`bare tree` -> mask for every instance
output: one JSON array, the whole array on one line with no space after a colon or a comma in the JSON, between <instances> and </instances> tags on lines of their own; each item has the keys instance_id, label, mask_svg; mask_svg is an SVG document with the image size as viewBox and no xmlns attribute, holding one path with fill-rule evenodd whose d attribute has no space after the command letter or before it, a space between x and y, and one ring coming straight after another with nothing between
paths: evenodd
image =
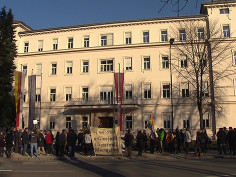
<instances>
[{"instance_id":1,"label":"bare tree","mask_svg":"<svg viewBox=\"0 0 236 177\"><path fill-rule=\"evenodd\" d=\"M227 79L231 76L236 74L232 66L232 57L231 53L232 45L231 45L233 41L228 38L221 33L220 25L215 22L210 23L209 30L206 29L206 21L190 21L177 24L172 30L173 37L178 41L174 43L173 49L172 62L173 72L175 75L178 82L174 87L180 91L181 99L186 100L186 98L192 102L197 108L199 115L200 125L200 129L204 129L203 118L203 114L211 109L210 105L211 101L210 97L209 97L212 92L212 89L217 90L215 94L221 95L221 97L224 93L220 91L220 81ZM210 72L212 72L213 76L212 80L213 84L211 88L211 76ZM209 55L212 62L209 64ZM215 105L220 106L215 100ZM222 107L218 109L222 110ZM216 97L219 99L220 97Z\"/></svg>"}]
</instances>

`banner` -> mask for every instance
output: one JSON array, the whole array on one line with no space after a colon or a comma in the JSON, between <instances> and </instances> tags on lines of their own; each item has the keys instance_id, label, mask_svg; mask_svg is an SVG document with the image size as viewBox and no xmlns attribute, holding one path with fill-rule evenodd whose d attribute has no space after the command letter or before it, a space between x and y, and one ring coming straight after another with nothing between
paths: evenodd
<instances>
[{"instance_id":1,"label":"banner","mask_svg":"<svg viewBox=\"0 0 236 177\"><path fill-rule=\"evenodd\" d=\"M95 154L104 155L120 155L122 154L121 143L120 130L118 125L117 127L113 128L99 128L91 127L91 134L94 150Z\"/></svg>"},{"instance_id":2,"label":"banner","mask_svg":"<svg viewBox=\"0 0 236 177\"><path fill-rule=\"evenodd\" d=\"M120 105L120 131L124 130L123 129L122 113L122 104L123 94L124 78L124 73L114 73L115 87L116 95L116 99L117 103L120 103L119 107ZM118 90L119 87L119 92Z\"/></svg>"},{"instance_id":3,"label":"banner","mask_svg":"<svg viewBox=\"0 0 236 177\"><path fill-rule=\"evenodd\" d=\"M28 128L30 129L34 128L33 121L34 119L35 121L35 104L36 88L36 75L30 75L32 76L28 76L28 90L29 106L29 113Z\"/></svg>"},{"instance_id":4,"label":"banner","mask_svg":"<svg viewBox=\"0 0 236 177\"><path fill-rule=\"evenodd\" d=\"M24 72L20 72L16 71L14 74L15 82L15 97L16 113L16 128L18 127L22 128L22 121L23 105L23 96L22 92L24 91L25 77L25 76Z\"/></svg>"}]
</instances>

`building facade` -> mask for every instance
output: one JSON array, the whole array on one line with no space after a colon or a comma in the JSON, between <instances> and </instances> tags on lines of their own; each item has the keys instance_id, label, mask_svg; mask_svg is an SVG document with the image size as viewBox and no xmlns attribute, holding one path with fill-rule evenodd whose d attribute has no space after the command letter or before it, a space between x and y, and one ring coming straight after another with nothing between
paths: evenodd
<instances>
[{"instance_id":1,"label":"building facade","mask_svg":"<svg viewBox=\"0 0 236 177\"><path fill-rule=\"evenodd\" d=\"M172 129L171 104L170 65L170 51L175 59L179 61L179 67L186 67L188 61L177 57L176 46L188 38L183 24L195 23L199 25L198 37L206 33L206 21L218 20L218 25L225 40L235 40L236 1L231 1L226 4L218 2L202 4L201 15L192 16L160 18L93 24L45 29L35 31L21 21L15 21L16 33L16 42L18 50L18 55L15 62L18 71L22 71L26 73L23 110L22 126L27 127L29 118L28 77L36 74L36 99L35 118L38 122L39 129L50 129L58 131L71 127L77 130L84 126L105 127L111 127L119 122L118 107L116 99L114 73L124 73L123 99L122 110L122 122L124 129L131 129L144 128L148 120L153 116L155 120L155 128ZM173 86L173 128L184 128L189 127L193 130L199 130L199 116L189 97L191 86L179 82L179 78L173 72L173 83L179 86L178 90ZM216 113L217 127L226 126L236 127L235 115L236 97L236 75L231 75L229 79L220 82L220 87L224 88L225 93L220 97L224 98L219 104L226 105L227 109L225 115ZM211 111L206 111L203 116L205 128L211 133ZM227 55L233 67L236 63L236 45L232 44L232 48ZM170 38L175 38L175 42L170 50Z\"/></svg>"}]
</instances>

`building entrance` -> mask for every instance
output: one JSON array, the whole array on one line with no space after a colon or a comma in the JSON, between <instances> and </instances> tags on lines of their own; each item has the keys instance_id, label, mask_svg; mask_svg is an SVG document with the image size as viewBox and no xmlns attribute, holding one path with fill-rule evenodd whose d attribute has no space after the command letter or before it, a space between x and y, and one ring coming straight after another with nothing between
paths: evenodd
<instances>
[{"instance_id":1,"label":"building entrance","mask_svg":"<svg viewBox=\"0 0 236 177\"><path fill-rule=\"evenodd\" d=\"M100 120L99 124L99 128L113 128L113 117L99 117L99 122Z\"/></svg>"}]
</instances>

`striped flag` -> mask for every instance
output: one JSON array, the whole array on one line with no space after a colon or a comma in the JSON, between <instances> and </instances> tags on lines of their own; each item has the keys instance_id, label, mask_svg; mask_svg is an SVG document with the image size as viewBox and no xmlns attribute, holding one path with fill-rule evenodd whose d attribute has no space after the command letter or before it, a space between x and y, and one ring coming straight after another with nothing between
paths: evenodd
<instances>
[{"instance_id":1,"label":"striped flag","mask_svg":"<svg viewBox=\"0 0 236 177\"><path fill-rule=\"evenodd\" d=\"M151 130L151 138L154 139L156 138L156 135L154 131L154 115L148 122L146 126L147 127Z\"/></svg>"},{"instance_id":2,"label":"striped flag","mask_svg":"<svg viewBox=\"0 0 236 177\"><path fill-rule=\"evenodd\" d=\"M23 104L23 94L22 94L24 90L25 80L25 73L23 72L15 71L14 75L15 81L15 97L16 113L16 127L18 127L22 128L22 120Z\"/></svg>"}]
</instances>

